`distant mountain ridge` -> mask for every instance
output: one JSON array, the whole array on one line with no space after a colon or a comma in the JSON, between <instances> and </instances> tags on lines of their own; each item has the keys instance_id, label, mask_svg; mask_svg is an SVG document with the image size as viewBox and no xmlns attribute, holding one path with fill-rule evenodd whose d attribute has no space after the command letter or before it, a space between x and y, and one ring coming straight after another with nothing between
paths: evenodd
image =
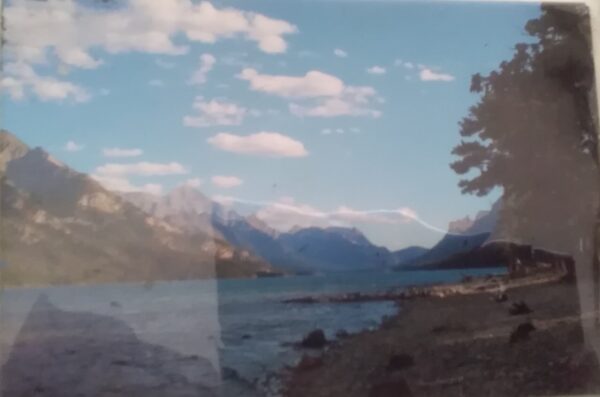
<instances>
[{"instance_id":1,"label":"distant mountain ridge","mask_svg":"<svg viewBox=\"0 0 600 397\"><path fill-rule=\"evenodd\" d=\"M418 267L436 268L436 263L440 263L453 256L472 251L479 248L488 240L495 229L497 224L500 210L502 205L500 199L494 203L489 211L480 211L473 219L467 217L449 223L448 233L435 245L425 253L410 260L403 262L400 268L405 267ZM454 266L461 266L455 262Z\"/></svg>"},{"instance_id":2,"label":"distant mountain ridge","mask_svg":"<svg viewBox=\"0 0 600 397\"><path fill-rule=\"evenodd\" d=\"M30 149L15 136L6 131L0 131L0 159L2 219L3 257L2 279L5 285L34 284L38 285L57 284L190 279L220 276L252 276L258 272L271 270L270 266L247 251L237 249L225 241L205 233L188 233L172 224L151 216L103 187L91 177L76 171L56 160L40 148Z\"/></svg>"},{"instance_id":3,"label":"distant mountain ridge","mask_svg":"<svg viewBox=\"0 0 600 397\"><path fill-rule=\"evenodd\" d=\"M217 203L212 202L196 188L181 186L162 197L139 193L129 193L122 195L128 200L152 215L190 230L211 230L218 238L222 238L237 247L248 250L277 268L294 272L319 272L370 269L377 269L396 265L402 260L413 257L425 249L418 247L411 247L406 251L390 252L387 248L375 246L356 228L332 227L327 228L311 227L307 228L295 227L287 232L279 232L271 228L255 215L243 216ZM173 207L173 196L186 197L190 202ZM199 204L193 202L197 200Z\"/></svg>"},{"instance_id":4,"label":"distant mountain ridge","mask_svg":"<svg viewBox=\"0 0 600 397\"><path fill-rule=\"evenodd\" d=\"M141 193L116 193L107 190L86 174L78 172L57 160L40 148L31 149L12 134L0 130L0 167L5 242L8 248L4 258L8 265L1 271L9 284L33 284L187 279L219 276L228 277L246 277L279 269L294 272L321 272L388 268L403 265L429 265L449 256L480 246L488 237L496 222L500 204L496 203L489 212L482 212L473 219L467 218L454 224L454 233L448 234L430 250L420 247L410 247L396 251L375 245L358 229L343 227L295 227L287 232L280 232L270 227L255 215L244 216L213 201L196 188L186 185L179 186L163 196Z\"/></svg>"}]
</instances>

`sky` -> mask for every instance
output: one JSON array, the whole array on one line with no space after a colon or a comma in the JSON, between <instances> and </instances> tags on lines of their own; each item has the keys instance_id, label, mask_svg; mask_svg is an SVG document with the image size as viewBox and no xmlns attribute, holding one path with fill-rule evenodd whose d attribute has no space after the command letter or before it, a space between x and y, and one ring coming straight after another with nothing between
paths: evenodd
<instances>
[{"instance_id":1,"label":"sky","mask_svg":"<svg viewBox=\"0 0 600 397\"><path fill-rule=\"evenodd\" d=\"M2 77L2 125L32 146L40 146L74 169L91 174L109 189L164 194L183 183L194 187L226 205L240 205L280 231L295 226L357 226L375 243L394 249L416 244L430 246L440 239L449 222L491 207L500 192L482 198L461 194L457 184L460 178L450 168L452 148L460 142L458 123L478 98L469 92L471 74L491 72L503 60L510 59L515 43L530 40L523 29L526 21L539 15L539 5L519 3L427 2L335 0L259 0L204 2L185 0L127 0L101 6L91 0L11 0L5 7L7 45L4 50L4 73Z\"/></svg>"}]
</instances>

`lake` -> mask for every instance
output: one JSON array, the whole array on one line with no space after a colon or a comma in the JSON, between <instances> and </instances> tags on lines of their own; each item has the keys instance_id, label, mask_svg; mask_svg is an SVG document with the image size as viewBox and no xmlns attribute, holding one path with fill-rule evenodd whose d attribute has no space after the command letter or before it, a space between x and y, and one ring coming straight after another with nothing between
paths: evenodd
<instances>
[{"instance_id":1,"label":"lake","mask_svg":"<svg viewBox=\"0 0 600 397\"><path fill-rule=\"evenodd\" d=\"M303 305L282 302L287 299L301 296L350 292L372 292L410 285L457 281L467 275L480 275L503 272L503 269L476 269L472 270L387 272L375 271L336 273L324 275L250 279L187 281L146 284L141 283L62 287L5 289L0 299L0 357L3 363L10 359L13 346L29 324L36 324L36 335L66 331L53 329L62 317L72 330L74 321L87 322L76 332L89 336L93 341L96 319L110 319L126 326L127 332L118 327L124 338L134 337L139 343L160 346L177 354L202 357L209 365L203 369L193 369L208 387L217 388L224 384L228 391L225 395L261 395L255 388L276 387L276 373L285 365L294 363L300 353L291 346L314 328L322 328L330 339L341 329L351 333L377 326L384 316L395 313L397 308L390 302ZM71 313L84 313L89 316L76 318L67 317ZM43 296L44 306L38 305Z\"/></svg>"}]
</instances>

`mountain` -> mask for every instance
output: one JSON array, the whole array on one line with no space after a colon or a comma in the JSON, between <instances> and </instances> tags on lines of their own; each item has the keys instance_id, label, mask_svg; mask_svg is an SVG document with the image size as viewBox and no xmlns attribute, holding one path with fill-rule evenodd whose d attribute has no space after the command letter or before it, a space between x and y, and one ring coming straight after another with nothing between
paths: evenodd
<instances>
[{"instance_id":1,"label":"mountain","mask_svg":"<svg viewBox=\"0 0 600 397\"><path fill-rule=\"evenodd\" d=\"M177 187L164 196L141 192L134 192L124 193L123 197L145 211L149 212L158 217L172 216L179 214L196 214L207 213L212 210L213 202L198 190L188 185L182 185Z\"/></svg>"},{"instance_id":2,"label":"mountain","mask_svg":"<svg viewBox=\"0 0 600 397\"><path fill-rule=\"evenodd\" d=\"M258 272L269 271L270 267L247 251L235 248L225 241L205 233L187 233L180 228L148 214L103 187L87 175L77 172L53 158L41 148L30 149L13 135L3 130L0 134L0 151L2 227L3 261L2 278L5 285L41 284L55 284L192 279L219 276L251 276Z\"/></svg>"},{"instance_id":3,"label":"mountain","mask_svg":"<svg viewBox=\"0 0 600 397\"><path fill-rule=\"evenodd\" d=\"M178 227L187 232L195 233L196 232L213 235L212 226L210 216L214 205L211 200L195 188L186 185L182 185L174 189L166 195L162 196L141 192L133 192L123 193L122 197L127 201L156 218Z\"/></svg>"},{"instance_id":4,"label":"mountain","mask_svg":"<svg viewBox=\"0 0 600 397\"><path fill-rule=\"evenodd\" d=\"M463 234L471 235L475 235L485 233L493 233L497 226L500 212L502 208L502 200L498 199L492 206L489 211L480 211L476 216L471 227L464 231Z\"/></svg>"},{"instance_id":5,"label":"mountain","mask_svg":"<svg viewBox=\"0 0 600 397\"><path fill-rule=\"evenodd\" d=\"M472 220L470 216L466 216L466 217L456 220L450 222L448 228L448 233L455 234L464 234L467 230L473 226L474 222L474 220Z\"/></svg>"},{"instance_id":6,"label":"mountain","mask_svg":"<svg viewBox=\"0 0 600 397\"><path fill-rule=\"evenodd\" d=\"M413 261L422 256L429 251L427 248L418 246L412 246L405 248L391 253L391 261L393 265L396 265L413 262Z\"/></svg>"},{"instance_id":7,"label":"mountain","mask_svg":"<svg viewBox=\"0 0 600 397\"><path fill-rule=\"evenodd\" d=\"M212 202L197 189L182 185L164 196L159 196L142 193L125 193L123 197L151 215L168 223L188 231L204 231L226 241L237 248L249 251L278 269L293 272L310 272L352 270L386 266L396 263L395 259L387 249L375 246L357 229L345 228L293 228L289 233L281 233L273 229L254 215L244 216L217 203ZM399 259L412 253L398 254Z\"/></svg>"},{"instance_id":8,"label":"mountain","mask_svg":"<svg viewBox=\"0 0 600 397\"><path fill-rule=\"evenodd\" d=\"M492 232L496 226L498 219L498 215L501 208L501 201L497 200L492 206L489 211L479 211L473 219L469 216L450 222L448 228L448 232L451 234L473 235Z\"/></svg>"},{"instance_id":9,"label":"mountain","mask_svg":"<svg viewBox=\"0 0 600 397\"><path fill-rule=\"evenodd\" d=\"M11 161L15 159L19 158L25 155L30 149L26 145L13 135L4 130L0 130L0 172L3 173L5 172L7 164Z\"/></svg>"},{"instance_id":10,"label":"mountain","mask_svg":"<svg viewBox=\"0 0 600 397\"><path fill-rule=\"evenodd\" d=\"M461 253L470 251L479 247L487 240L490 235L489 233L481 233L483 234L470 235L447 234L434 246L424 254L404 264L409 265L427 266L432 267L432 264L442 261L451 256Z\"/></svg>"},{"instance_id":11,"label":"mountain","mask_svg":"<svg viewBox=\"0 0 600 397\"><path fill-rule=\"evenodd\" d=\"M354 228L331 227L327 228L310 227L281 234L278 239L287 250L318 270L325 271L353 270L385 267L390 265L390 252L385 248L373 245L361 232Z\"/></svg>"},{"instance_id":12,"label":"mountain","mask_svg":"<svg viewBox=\"0 0 600 397\"><path fill-rule=\"evenodd\" d=\"M218 205L212 215L212 224L215 230L226 240L235 246L246 249L265 260L276 268L294 272L308 272L317 270L313 263L308 263L300 256L289 250L287 246L280 240L278 232L270 228L263 222L255 216L243 217L233 211L228 211L222 210Z\"/></svg>"},{"instance_id":13,"label":"mountain","mask_svg":"<svg viewBox=\"0 0 600 397\"><path fill-rule=\"evenodd\" d=\"M469 216L449 223L448 232L438 243L426 252L421 255L402 263L401 266L436 268L436 264L441 263L447 259L458 254L472 251L482 246L488 239L496 227L501 206L501 199L494 203L489 211L480 211L472 221ZM456 262L451 262L456 266L462 266ZM445 261L444 267L449 267Z\"/></svg>"}]
</instances>

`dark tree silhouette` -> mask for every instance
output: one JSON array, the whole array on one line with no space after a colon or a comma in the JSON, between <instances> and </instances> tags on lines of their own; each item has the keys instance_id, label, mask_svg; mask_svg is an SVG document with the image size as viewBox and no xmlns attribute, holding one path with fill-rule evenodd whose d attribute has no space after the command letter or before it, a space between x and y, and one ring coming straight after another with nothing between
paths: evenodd
<instances>
[{"instance_id":1,"label":"dark tree silhouette","mask_svg":"<svg viewBox=\"0 0 600 397\"><path fill-rule=\"evenodd\" d=\"M590 20L587 7L582 5L542 5L540 16L528 22L525 28L529 36L527 42L516 44L513 59L501 63L498 68L486 76L477 74L472 77L471 91L480 95L480 100L460 123L461 142L452 152L460 158L450 165L454 171L465 177L459 184L463 192L484 196L497 186L503 190L503 206L496 236L568 253L576 260L578 281L598 280L597 254L597 224L599 204L598 146L594 67L592 55Z\"/></svg>"}]
</instances>

